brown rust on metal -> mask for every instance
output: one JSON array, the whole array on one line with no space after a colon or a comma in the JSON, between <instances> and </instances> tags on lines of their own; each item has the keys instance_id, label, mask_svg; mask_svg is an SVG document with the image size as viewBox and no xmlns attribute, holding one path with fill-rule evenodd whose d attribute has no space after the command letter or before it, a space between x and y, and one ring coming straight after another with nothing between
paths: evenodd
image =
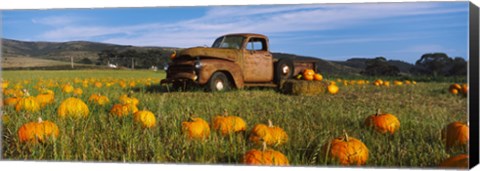
<instances>
[{"instance_id":1,"label":"brown rust on metal","mask_svg":"<svg viewBox=\"0 0 480 171\"><path fill-rule=\"evenodd\" d=\"M214 59L205 59L201 61L204 66L200 71L198 83L202 85L207 83L213 73L218 72L222 72L226 73L231 76L236 87L240 89L244 87L244 82L243 78L242 69L235 63Z\"/></svg>"},{"instance_id":2,"label":"brown rust on metal","mask_svg":"<svg viewBox=\"0 0 480 171\"><path fill-rule=\"evenodd\" d=\"M194 47L196 48L192 48L186 49L181 52L180 52L179 56L186 56L194 58L199 57L212 57L225 59L231 61L236 61L239 56L241 55L241 51L237 49L218 48L198 47Z\"/></svg>"},{"instance_id":3,"label":"brown rust on metal","mask_svg":"<svg viewBox=\"0 0 480 171\"><path fill-rule=\"evenodd\" d=\"M207 84L211 76L216 72L223 72L230 78L236 88L243 88L244 86L267 85L276 84L273 82L274 72L274 65L277 61L269 51L268 38L264 35L252 33L240 33L238 34L228 34L223 36L241 36L245 37L241 47L239 49L225 48L196 47L185 49L178 53L177 55L179 59L172 61L174 62L167 72L167 78L164 82L172 81L176 79L180 80L189 79L201 85ZM293 73L298 73L307 68L313 69L316 67L315 62L307 61L295 61L293 64L295 69ZM261 49L251 50L247 49L247 46L251 39L254 43L260 41L263 45ZM194 65L200 59L201 68L195 70Z\"/></svg>"}]
</instances>

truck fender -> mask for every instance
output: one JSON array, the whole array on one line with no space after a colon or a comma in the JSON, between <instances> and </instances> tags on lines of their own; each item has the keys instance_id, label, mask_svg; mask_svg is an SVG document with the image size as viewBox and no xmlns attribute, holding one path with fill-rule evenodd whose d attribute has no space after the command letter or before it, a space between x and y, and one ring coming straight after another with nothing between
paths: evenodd
<instances>
[{"instance_id":1,"label":"truck fender","mask_svg":"<svg viewBox=\"0 0 480 171\"><path fill-rule=\"evenodd\" d=\"M202 59L201 62L202 62L202 66L199 77L198 83L202 85L206 84L209 80L212 75L216 72L219 71L223 72L227 74L227 76L230 76L233 81L233 82L238 89L242 89L244 86L243 74L241 68L236 64L230 61L225 60L211 59Z\"/></svg>"}]
</instances>

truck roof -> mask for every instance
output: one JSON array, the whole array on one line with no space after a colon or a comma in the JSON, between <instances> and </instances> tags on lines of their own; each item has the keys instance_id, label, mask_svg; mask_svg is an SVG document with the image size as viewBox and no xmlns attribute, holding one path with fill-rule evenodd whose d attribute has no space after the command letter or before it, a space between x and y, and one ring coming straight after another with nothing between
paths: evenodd
<instances>
[{"instance_id":1,"label":"truck roof","mask_svg":"<svg viewBox=\"0 0 480 171\"><path fill-rule=\"evenodd\" d=\"M254 36L255 37L260 37L267 38L267 36L261 34L255 33L234 33L230 34L223 35L223 36L227 36L238 35L248 37Z\"/></svg>"}]
</instances>

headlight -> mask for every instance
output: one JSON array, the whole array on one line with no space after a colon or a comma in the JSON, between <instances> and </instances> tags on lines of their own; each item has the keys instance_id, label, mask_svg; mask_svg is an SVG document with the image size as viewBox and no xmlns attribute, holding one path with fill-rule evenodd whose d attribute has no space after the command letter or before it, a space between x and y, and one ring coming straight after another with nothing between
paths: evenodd
<instances>
[{"instance_id":1,"label":"headlight","mask_svg":"<svg viewBox=\"0 0 480 171\"><path fill-rule=\"evenodd\" d=\"M202 65L203 64L199 61L197 61L196 63L195 61L194 67L197 69L201 69Z\"/></svg>"}]
</instances>

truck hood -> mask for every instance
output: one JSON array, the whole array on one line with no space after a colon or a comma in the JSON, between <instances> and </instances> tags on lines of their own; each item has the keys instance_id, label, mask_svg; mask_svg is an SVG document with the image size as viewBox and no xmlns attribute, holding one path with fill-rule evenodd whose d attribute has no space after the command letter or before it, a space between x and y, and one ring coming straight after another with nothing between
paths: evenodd
<instances>
[{"instance_id":1,"label":"truck hood","mask_svg":"<svg viewBox=\"0 0 480 171\"><path fill-rule=\"evenodd\" d=\"M198 57L203 58L207 57L208 58L219 58L228 60L233 61L237 60L237 57L241 55L241 50L237 49L218 48L202 47L194 47L192 48L188 48L181 51L178 56L186 57L190 57L194 58Z\"/></svg>"}]
</instances>

